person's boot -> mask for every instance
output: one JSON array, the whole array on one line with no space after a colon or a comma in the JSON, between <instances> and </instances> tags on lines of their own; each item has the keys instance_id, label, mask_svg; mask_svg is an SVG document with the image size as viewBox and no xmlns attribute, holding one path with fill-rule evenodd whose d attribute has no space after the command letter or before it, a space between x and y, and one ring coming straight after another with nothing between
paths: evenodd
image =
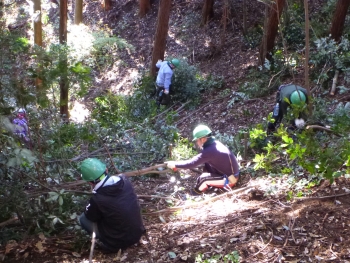
<instances>
[{"instance_id":1,"label":"person's boot","mask_svg":"<svg viewBox=\"0 0 350 263\"><path fill-rule=\"evenodd\" d=\"M190 195L193 196L202 196L202 192L198 190L197 191L194 187L193 189L190 189Z\"/></svg>"}]
</instances>

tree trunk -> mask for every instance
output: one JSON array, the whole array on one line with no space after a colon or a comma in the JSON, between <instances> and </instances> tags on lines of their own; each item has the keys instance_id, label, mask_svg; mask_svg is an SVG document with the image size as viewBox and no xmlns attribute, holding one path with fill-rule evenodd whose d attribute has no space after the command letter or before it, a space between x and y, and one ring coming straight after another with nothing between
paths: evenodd
<instances>
[{"instance_id":1,"label":"tree trunk","mask_svg":"<svg viewBox=\"0 0 350 263\"><path fill-rule=\"evenodd\" d=\"M103 0L103 7L105 11L107 11L111 10L112 6L111 0Z\"/></svg>"},{"instance_id":2,"label":"tree trunk","mask_svg":"<svg viewBox=\"0 0 350 263\"><path fill-rule=\"evenodd\" d=\"M342 35L342 34L344 27L346 15L350 4L350 0L338 0L336 7L336 9L334 13L331 27L330 32L333 39L337 42L339 42Z\"/></svg>"},{"instance_id":3,"label":"tree trunk","mask_svg":"<svg viewBox=\"0 0 350 263\"><path fill-rule=\"evenodd\" d=\"M34 26L34 44L38 46L42 47L42 31L41 12L41 0L34 0L34 20L33 18ZM42 80L38 77L36 77L35 82L37 93L37 97L39 102L41 101L42 93ZM41 70L39 67L37 70L37 75L40 76L40 72Z\"/></svg>"},{"instance_id":4,"label":"tree trunk","mask_svg":"<svg viewBox=\"0 0 350 263\"><path fill-rule=\"evenodd\" d=\"M74 23L77 25L81 23L82 23L83 5L83 0L75 0L75 12Z\"/></svg>"},{"instance_id":5,"label":"tree trunk","mask_svg":"<svg viewBox=\"0 0 350 263\"><path fill-rule=\"evenodd\" d=\"M264 64L265 58L271 59L270 51L271 52L272 52L274 47L274 42L277 35L279 22L283 9L285 5L285 0L275 0L275 1L270 8L269 19L268 18L267 28L264 28L264 36L265 36L261 43L259 52L260 58L260 62L261 60ZM264 43L266 40L266 50L264 47Z\"/></svg>"},{"instance_id":6,"label":"tree trunk","mask_svg":"<svg viewBox=\"0 0 350 263\"><path fill-rule=\"evenodd\" d=\"M266 33L268 33L264 30L262 38L262 41L260 45L259 59L259 63L262 67L263 66L265 62L266 52L266 48L267 42ZM266 4L265 3L264 20L264 28L267 28L268 26L269 7L267 4Z\"/></svg>"},{"instance_id":7,"label":"tree trunk","mask_svg":"<svg viewBox=\"0 0 350 263\"><path fill-rule=\"evenodd\" d=\"M309 15L308 4L308 0L304 0L305 18L305 66L304 64L305 70L305 85L304 85L307 92L308 97L312 96L311 95L309 84L309 38L310 40L309 35ZM312 104L310 98L309 99L309 104L308 106L310 116L312 113Z\"/></svg>"},{"instance_id":8,"label":"tree trunk","mask_svg":"<svg viewBox=\"0 0 350 263\"><path fill-rule=\"evenodd\" d=\"M243 12L242 18L243 22L242 20L243 34L246 35L247 35L247 7L246 0L243 0L242 3L242 11L243 9L242 13Z\"/></svg>"},{"instance_id":9,"label":"tree trunk","mask_svg":"<svg viewBox=\"0 0 350 263\"><path fill-rule=\"evenodd\" d=\"M41 0L34 0L34 39L34 43L39 46L42 46L42 31L41 12Z\"/></svg>"},{"instance_id":10,"label":"tree trunk","mask_svg":"<svg viewBox=\"0 0 350 263\"><path fill-rule=\"evenodd\" d=\"M152 61L151 68L150 72L151 76L156 76L156 65L155 67L156 62L160 59L164 60L164 55L166 47L166 41L168 33L168 28L171 6L171 0L161 0L158 12L157 25L156 33L154 43L152 57Z\"/></svg>"},{"instance_id":11,"label":"tree trunk","mask_svg":"<svg viewBox=\"0 0 350 263\"><path fill-rule=\"evenodd\" d=\"M61 74L60 81L60 112L61 116L65 122L68 122L69 115L68 108L68 91L67 68L67 54L64 52L65 53L61 54L60 61ZM67 0L60 0L60 14L59 37L59 41L61 45L65 45L67 42L67 11L68 9Z\"/></svg>"},{"instance_id":12,"label":"tree trunk","mask_svg":"<svg viewBox=\"0 0 350 263\"><path fill-rule=\"evenodd\" d=\"M228 0L224 0L223 8L222 23L223 27L221 39L221 45L220 50L222 49L225 43L226 35L227 22L229 18L229 4Z\"/></svg>"},{"instance_id":13,"label":"tree trunk","mask_svg":"<svg viewBox=\"0 0 350 263\"><path fill-rule=\"evenodd\" d=\"M214 11L213 7L214 3L215 0L204 0L204 3L202 11L202 25L206 25L210 19L214 17Z\"/></svg>"},{"instance_id":14,"label":"tree trunk","mask_svg":"<svg viewBox=\"0 0 350 263\"><path fill-rule=\"evenodd\" d=\"M150 0L139 0L139 16L142 17L146 15L149 11L151 7L151 3Z\"/></svg>"}]
</instances>

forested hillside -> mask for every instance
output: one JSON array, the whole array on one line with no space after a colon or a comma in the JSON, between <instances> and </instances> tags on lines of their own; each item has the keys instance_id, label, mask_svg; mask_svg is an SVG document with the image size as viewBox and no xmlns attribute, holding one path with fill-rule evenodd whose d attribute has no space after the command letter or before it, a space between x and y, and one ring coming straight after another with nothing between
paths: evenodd
<instances>
[{"instance_id":1,"label":"forested hillside","mask_svg":"<svg viewBox=\"0 0 350 263\"><path fill-rule=\"evenodd\" d=\"M195 263L238 262L350 262L350 243L347 237L350 223L350 169L350 94L349 90L350 64L350 31L349 0L252 0L97 0L0 0L0 262L191 262ZM87 158L96 158L105 163L110 175L125 175L130 179L137 195L146 232L137 244L117 253L106 254L90 235L83 231L78 220L93 193L90 185L82 180L80 165ZM191 196L191 190L203 168L170 170L164 162L172 160L188 160L200 151L193 141L192 131L199 124L207 125L213 131L213 135L234 153L240 165L240 180L231 190L212 188L200 196ZM291 83L305 88L307 99L296 107L290 99L283 100L290 107L274 131L267 124L275 122L273 112L279 86ZM155 82L158 71L156 61L179 59L171 81L169 103L158 108ZM290 126L301 118L306 124Z\"/></svg>"}]
</instances>

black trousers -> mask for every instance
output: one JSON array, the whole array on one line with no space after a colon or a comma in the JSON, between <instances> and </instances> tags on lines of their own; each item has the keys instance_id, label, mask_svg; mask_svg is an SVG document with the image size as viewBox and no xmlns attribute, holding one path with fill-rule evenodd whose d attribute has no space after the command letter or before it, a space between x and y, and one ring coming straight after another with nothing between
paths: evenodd
<instances>
[{"instance_id":1,"label":"black trousers","mask_svg":"<svg viewBox=\"0 0 350 263\"><path fill-rule=\"evenodd\" d=\"M156 98L157 106L162 105L168 105L170 102L170 96L169 94L165 94L164 92L165 88L163 87L155 86L157 87L156 94Z\"/></svg>"}]
</instances>

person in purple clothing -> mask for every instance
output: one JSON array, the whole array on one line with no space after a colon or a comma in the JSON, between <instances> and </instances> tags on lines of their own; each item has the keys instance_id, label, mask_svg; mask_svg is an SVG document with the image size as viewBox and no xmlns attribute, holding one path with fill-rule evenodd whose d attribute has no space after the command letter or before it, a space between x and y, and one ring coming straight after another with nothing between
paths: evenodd
<instances>
[{"instance_id":1,"label":"person in purple clothing","mask_svg":"<svg viewBox=\"0 0 350 263\"><path fill-rule=\"evenodd\" d=\"M193 139L200 148L202 148L201 152L197 155L190 159L185 161L169 161L165 162L168 168L175 170L176 168L189 169L194 168L204 163L203 173L197 178L196 186L190 191L192 195L200 195L210 187L223 188L229 189L235 186L239 178L239 165L235 156L227 147L213 137L210 128L204 125L199 125L194 129L193 134L194 139Z\"/></svg>"},{"instance_id":2,"label":"person in purple clothing","mask_svg":"<svg viewBox=\"0 0 350 263\"><path fill-rule=\"evenodd\" d=\"M15 125L14 132L17 135L26 142L29 142L30 140L28 134L28 123L26 117L26 111L22 108L17 111L17 115L15 119L11 122Z\"/></svg>"}]
</instances>

